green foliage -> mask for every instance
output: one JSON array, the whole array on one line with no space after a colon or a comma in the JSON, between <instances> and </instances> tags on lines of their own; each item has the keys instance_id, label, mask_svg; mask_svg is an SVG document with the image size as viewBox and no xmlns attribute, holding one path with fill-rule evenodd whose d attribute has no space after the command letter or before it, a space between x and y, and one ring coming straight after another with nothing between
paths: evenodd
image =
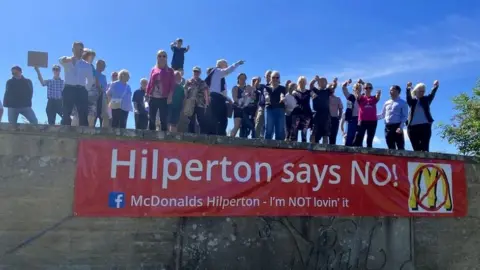
<instances>
[{"instance_id":1,"label":"green foliage","mask_svg":"<svg viewBox=\"0 0 480 270\"><path fill-rule=\"evenodd\" d=\"M450 125L440 124L441 134L442 138L446 139L450 144L454 144L458 149L461 154L480 157L480 80L474 89L472 95L468 95L467 93L463 93L453 98L455 114Z\"/></svg>"}]
</instances>

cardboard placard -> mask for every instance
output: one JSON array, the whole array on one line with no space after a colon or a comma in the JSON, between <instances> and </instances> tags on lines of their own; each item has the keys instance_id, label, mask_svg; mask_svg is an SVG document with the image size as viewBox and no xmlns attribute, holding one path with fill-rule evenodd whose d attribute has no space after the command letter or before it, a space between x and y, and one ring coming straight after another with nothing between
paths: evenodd
<instances>
[{"instance_id":1,"label":"cardboard placard","mask_svg":"<svg viewBox=\"0 0 480 270\"><path fill-rule=\"evenodd\" d=\"M29 51L28 52L28 66L33 67L40 67L47 68L48 66L48 54L47 52Z\"/></svg>"}]
</instances>

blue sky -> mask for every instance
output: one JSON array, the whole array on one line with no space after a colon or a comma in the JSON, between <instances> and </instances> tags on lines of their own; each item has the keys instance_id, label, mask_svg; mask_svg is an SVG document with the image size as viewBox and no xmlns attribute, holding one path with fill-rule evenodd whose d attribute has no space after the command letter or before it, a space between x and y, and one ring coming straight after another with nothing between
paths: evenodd
<instances>
[{"instance_id":1,"label":"blue sky","mask_svg":"<svg viewBox=\"0 0 480 270\"><path fill-rule=\"evenodd\" d=\"M186 78L191 75L191 67L198 64L203 70L214 65L217 59L224 58L231 62L243 59L247 62L237 72L246 72L249 78L263 74L268 69L280 70L283 81L305 75L310 80L315 74L327 76L330 80L336 76L341 80L363 78L372 82L375 88L384 90L379 110L388 96L388 89L391 84L405 85L407 81L424 82L430 86L436 78L440 81L440 89L431 107L436 123L448 121L453 116L451 98L464 90L470 92L479 77L480 51L480 1L420 1L416 0L392 1L369 0L359 1L290 1L286 0L272 1L237 0L223 1L143 1L109 0L98 1L21 0L1 2L0 7L5 13L0 17L0 33L4 38L1 44L0 79L3 83L10 78L10 68L14 65L23 66L25 76L34 81L34 109L40 122L45 122L46 89L41 87L32 68L27 67L27 50L45 51L49 52L49 65L55 64L60 56L70 55L72 42L78 39L97 52L97 58L107 61L107 74L125 68L131 72L131 88L138 88L140 78L147 77L155 61L157 49L169 49L169 43L180 36L192 49L186 56ZM431 151L456 152L455 148L439 138L434 130ZM381 122L377 130L376 147L385 147L383 126ZM229 88L235 84L236 72L226 80ZM50 78L51 69L42 69L44 78ZM133 115L129 116L128 126L133 128ZM3 97L4 88L0 92Z\"/></svg>"}]
</instances>

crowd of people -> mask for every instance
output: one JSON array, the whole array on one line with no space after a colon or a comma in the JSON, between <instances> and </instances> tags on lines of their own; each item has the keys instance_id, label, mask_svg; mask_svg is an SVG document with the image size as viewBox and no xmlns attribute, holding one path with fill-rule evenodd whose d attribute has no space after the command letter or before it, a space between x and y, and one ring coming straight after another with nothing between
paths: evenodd
<instances>
[{"instance_id":1,"label":"crowd of people","mask_svg":"<svg viewBox=\"0 0 480 270\"><path fill-rule=\"evenodd\" d=\"M241 60L231 65L222 59L217 61L215 67L207 69L205 79L199 66L194 66L190 79L184 79L184 60L190 46L183 47L183 39L178 39L170 45L173 56L169 67L167 51L158 50L156 62L150 73L150 77L141 79L139 89L133 92L129 84L130 74L125 69L112 73L110 83L104 73L107 63L102 59L94 62L96 55L93 50L85 48L82 42L73 43L72 56L61 57L58 65L53 65L53 79L44 80L39 68L35 68L40 83L47 88L47 101L46 112L49 124L54 125L58 114L63 125L95 126L98 120L101 127L126 128L129 113L134 111L135 129L198 133L212 135L227 136L227 128L229 118L233 118L233 126L228 136L239 136L243 138L260 138L293 141L298 141L299 132L302 142L307 142L307 133L311 143L335 144L339 129L343 136L345 146L362 147L366 135L366 147L372 147L378 121L385 120L385 139L389 149L405 149L404 129L405 125L414 151L428 151L433 121L430 108L440 83L435 81L430 93L426 94L427 85L407 83L405 91L406 101L401 98L402 87L393 84L389 89L390 98L377 113L377 105L381 96L381 90L374 92L372 83L359 79L354 82L350 79L340 84L336 77L329 83L326 77L315 76L309 83L306 77L300 76L296 82L288 80L282 85L279 71L267 70L264 84L261 77L252 77L250 84L245 73L238 74L237 83L231 90L229 97L225 78L245 62ZM20 66L13 66L11 79L7 81L3 103L8 110L8 122L17 123L19 115L23 115L30 123L37 124L38 120L32 108L33 86L32 81L24 77ZM336 94L337 85L340 85L346 104ZM0 102L0 119L4 111ZM64 73L64 80L60 77L62 66Z\"/></svg>"}]
</instances>

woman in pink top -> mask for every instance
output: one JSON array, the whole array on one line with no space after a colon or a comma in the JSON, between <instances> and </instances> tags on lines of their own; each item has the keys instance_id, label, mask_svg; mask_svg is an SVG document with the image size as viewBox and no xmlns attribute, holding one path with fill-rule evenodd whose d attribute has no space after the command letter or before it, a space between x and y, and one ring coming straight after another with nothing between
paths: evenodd
<instances>
[{"instance_id":1,"label":"woman in pink top","mask_svg":"<svg viewBox=\"0 0 480 270\"><path fill-rule=\"evenodd\" d=\"M160 49L157 53L157 63L152 69L146 91L146 98L149 103L149 130L155 130L156 128L155 120L156 120L157 111L160 113L161 131L167 131L168 123L168 106L172 101L173 92L176 84L175 80L174 71L167 64L167 53Z\"/></svg>"},{"instance_id":2,"label":"woman in pink top","mask_svg":"<svg viewBox=\"0 0 480 270\"><path fill-rule=\"evenodd\" d=\"M379 89L374 97L371 94L373 87L371 83L366 83L364 88L366 93L362 95L356 93L356 98L359 104L358 121L359 121L358 126L353 145L361 148L365 134L367 132L367 147L372 149L372 145L376 130L377 126L377 114L376 105L380 99L381 93Z\"/></svg>"}]
</instances>

